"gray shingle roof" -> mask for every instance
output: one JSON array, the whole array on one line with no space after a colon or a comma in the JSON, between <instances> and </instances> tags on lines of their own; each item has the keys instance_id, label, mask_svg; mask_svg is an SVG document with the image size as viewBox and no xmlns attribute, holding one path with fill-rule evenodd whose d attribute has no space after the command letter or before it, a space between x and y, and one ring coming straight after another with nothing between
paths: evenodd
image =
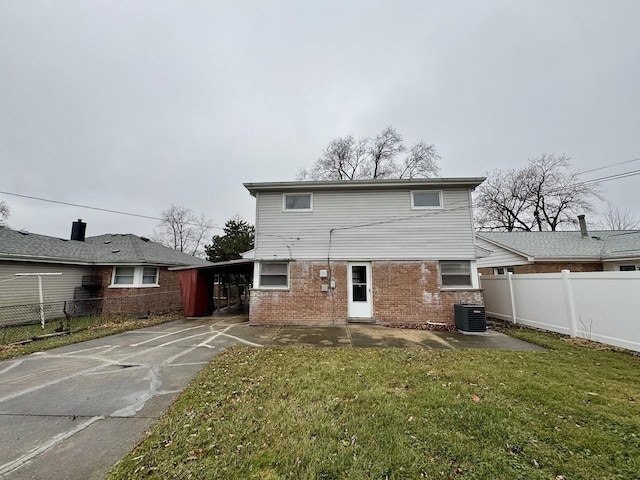
<instances>
[{"instance_id":1,"label":"gray shingle roof","mask_svg":"<svg viewBox=\"0 0 640 480\"><path fill-rule=\"evenodd\" d=\"M526 256L533 257L537 260L550 259L599 259L603 260L630 257L640 257L640 231L590 231L588 238L583 238L580 231L532 232L477 232L478 237Z\"/></svg>"},{"instance_id":2,"label":"gray shingle roof","mask_svg":"<svg viewBox=\"0 0 640 480\"><path fill-rule=\"evenodd\" d=\"M190 265L197 266L210 265L211 262L185 254L152 241L132 234L110 234L93 237L86 237L85 242L63 239L42 235L17 231L6 228L0 228L0 259L5 260L55 261L65 263L114 265L115 264L148 264L174 266Z\"/></svg>"}]
</instances>

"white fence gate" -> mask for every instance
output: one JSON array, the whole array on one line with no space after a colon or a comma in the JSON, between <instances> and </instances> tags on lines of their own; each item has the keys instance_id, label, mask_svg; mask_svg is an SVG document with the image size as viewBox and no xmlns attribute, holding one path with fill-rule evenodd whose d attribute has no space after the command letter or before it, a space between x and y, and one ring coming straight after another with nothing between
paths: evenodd
<instances>
[{"instance_id":1,"label":"white fence gate","mask_svg":"<svg viewBox=\"0 0 640 480\"><path fill-rule=\"evenodd\" d=\"M484 290L486 315L524 325L587 339L640 352L640 272L597 272L581 273L564 270L560 273L481 276L481 286Z\"/></svg>"}]
</instances>

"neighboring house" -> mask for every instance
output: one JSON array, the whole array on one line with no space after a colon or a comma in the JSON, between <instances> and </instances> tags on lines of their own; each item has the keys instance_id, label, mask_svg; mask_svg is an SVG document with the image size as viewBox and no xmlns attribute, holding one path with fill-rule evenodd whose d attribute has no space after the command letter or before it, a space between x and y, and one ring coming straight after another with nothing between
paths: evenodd
<instances>
[{"instance_id":1,"label":"neighboring house","mask_svg":"<svg viewBox=\"0 0 640 480\"><path fill-rule=\"evenodd\" d=\"M104 313L132 313L161 312L181 309L182 303L177 272L169 271L169 267L189 265L210 265L206 261L163 246L146 238L130 234L112 234L85 238L86 223L80 221L74 222L71 240L0 228L0 308L12 305L33 304L39 302L38 279L34 276L16 276L16 274L54 273L63 275L42 277L43 299L45 303L102 298Z\"/></svg>"},{"instance_id":2,"label":"neighboring house","mask_svg":"<svg viewBox=\"0 0 640 480\"><path fill-rule=\"evenodd\" d=\"M577 272L640 270L640 230L616 231L596 231L588 232L583 224L583 229L578 231L532 232L477 232L476 236L478 247L490 251L490 255L477 259L478 270L483 275L514 273L548 273L559 272L564 269Z\"/></svg>"},{"instance_id":3,"label":"neighboring house","mask_svg":"<svg viewBox=\"0 0 640 480\"><path fill-rule=\"evenodd\" d=\"M438 179L252 183L244 185L256 199L256 225L254 257L254 279L251 294L250 323L255 324L343 324L349 321L369 321L395 325L424 324L428 322L453 323L454 303L483 303L483 296L478 287L471 192L484 178L438 178Z\"/></svg>"}]
</instances>

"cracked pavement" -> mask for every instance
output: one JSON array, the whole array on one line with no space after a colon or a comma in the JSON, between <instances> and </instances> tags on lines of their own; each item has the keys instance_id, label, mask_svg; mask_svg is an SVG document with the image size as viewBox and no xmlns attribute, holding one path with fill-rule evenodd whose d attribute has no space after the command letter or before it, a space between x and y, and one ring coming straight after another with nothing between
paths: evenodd
<instances>
[{"instance_id":1,"label":"cracked pavement","mask_svg":"<svg viewBox=\"0 0 640 480\"><path fill-rule=\"evenodd\" d=\"M102 479L115 463L133 448L144 435L145 431L163 415L178 395L195 376L217 353L233 345L260 346L272 336L273 330L248 327L245 316L186 319L89 341L0 362L0 435L3 447L0 451L0 477L8 479Z\"/></svg>"}]
</instances>

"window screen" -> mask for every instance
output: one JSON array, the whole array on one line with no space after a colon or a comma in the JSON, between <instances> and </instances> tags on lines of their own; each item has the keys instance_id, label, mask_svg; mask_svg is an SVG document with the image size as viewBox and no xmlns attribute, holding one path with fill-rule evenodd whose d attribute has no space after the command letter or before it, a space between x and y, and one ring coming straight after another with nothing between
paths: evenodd
<instances>
[{"instance_id":1,"label":"window screen","mask_svg":"<svg viewBox=\"0 0 640 480\"><path fill-rule=\"evenodd\" d=\"M413 200L412 200L414 208L434 208L441 207L441 196L439 191L414 191L413 194Z\"/></svg>"},{"instance_id":2,"label":"window screen","mask_svg":"<svg viewBox=\"0 0 640 480\"><path fill-rule=\"evenodd\" d=\"M142 280L142 284L156 284L157 280L158 268L154 267L144 267L143 272Z\"/></svg>"},{"instance_id":3,"label":"window screen","mask_svg":"<svg viewBox=\"0 0 640 480\"><path fill-rule=\"evenodd\" d=\"M311 194L285 194L284 199L285 206L285 210L311 210Z\"/></svg>"},{"instance_id":4,"label":"window screen","mask_svg":"<svg viewBox=\"0 0 640 480\"><path fill-rule=\"evenodd\" d=\"M117 285L133 285L134 281L135 267L116 267L115 270L114 281L113 283Z\"/></svg>"},{"instance_id":5,"label":"window screen","mask_svg":"<svg viewBox=\"0 0 640 480\"><path fill-rule=\"evenodd\" d=\"M470 262L466 261L440 261L441 282L442 286L462 286L469 287L472 285L471 278L471 271Z\"/></svg>"},{"instance_id":6,"label":"window screen","mask_svg":"<svg viewBox=\"0 0 640 480\"><path fill-rule=\"evenodd\" d=\"M261 263L260 282L260 287L288 287L288 264L284 262L282 263Z\"/></svg>"}]
</instances>

